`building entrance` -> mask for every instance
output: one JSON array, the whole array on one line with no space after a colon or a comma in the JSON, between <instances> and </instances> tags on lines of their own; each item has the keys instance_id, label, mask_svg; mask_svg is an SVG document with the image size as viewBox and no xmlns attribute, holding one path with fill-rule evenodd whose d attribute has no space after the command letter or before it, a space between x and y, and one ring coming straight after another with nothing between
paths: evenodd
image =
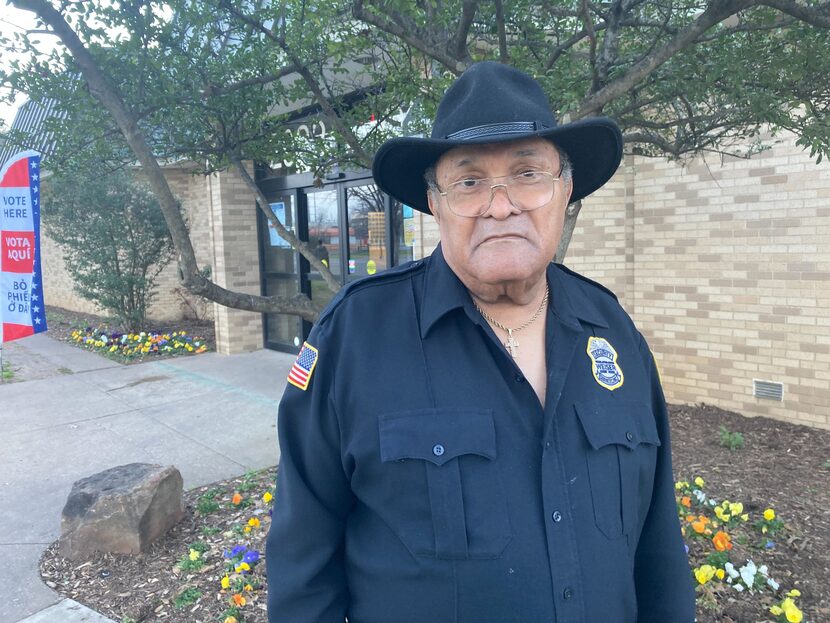
<instances>
[{"instance_id":1,"label":"building entrance","mask_svg":"<svg viewBox=\"0 0 830 623\"><path fill-rule=\"evenodd\" d=\"M319 187L314 185L312 175L296 175L259 180L259 184L281 222L301 239L308 242L318 258L324 262L341 285L379 272L412 259L411 229L404 219L411 216L411 211L377 189L368 171L346 174ZM260 212L259 219L260 262L263 295L290 295L303 292L320 305L326 305L335 294L326 284L319 272L311 268L310 263L280 237ZM310 331L312 325L296 317L282 314L264 314L264 341L267 348L296 352Z\"/></svg>"}]
</instances>

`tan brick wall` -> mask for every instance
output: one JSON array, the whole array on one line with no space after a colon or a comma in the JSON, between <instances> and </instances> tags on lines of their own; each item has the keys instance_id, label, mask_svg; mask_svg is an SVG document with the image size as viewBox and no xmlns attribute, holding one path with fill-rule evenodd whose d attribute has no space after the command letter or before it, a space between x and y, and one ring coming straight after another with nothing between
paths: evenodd
<instances>
[{"instance_id":1,"label":"tan brick wall","mask_svg":"<svg viewBox=\"0 0 830 623\"><path fill-rule=\"evenodd\" d=\"M207 181L204 175L194 173L184 168L167 168L164 173L176 198L181 202L199 268L212 266L211 235L208 209L209 202ZM194 311L184 303L185 297L200 316L204 314L207 318L213 318L213 304L192 295L186 295L178 283L178 265L175 257L157 279L156 293L147 316L155 319L175 319L194 316Z\"/></svg>"},{"instance_id":2,"label":"tan brick wall","mask_svg":"<svg viewBox=\"0 0 830 623\"><path fill-rule=\"evenodd\" d=\"M634 267L636 294L631 311L658 357L668 400L685 403L706 402L749 415L762 415L830 429L830 247L830 165L813 161L789 139L750 159L694 160L686 165L639 158L635 163ZM753 379L784 383L784 401L778 402L752 397Z\"/></svg>"},{"instance_id":3,"label":"tan brick wall","mask_svg":"<svg viewBox=\"0 0 830 623\"><path fill-rule=\"evenodd\" d=\"M230 290L259 295L261 291L255 199L237 173L229 171L208 177L210 226L213 254L213 280L219 285ZM252 351L263 347L262 314L231 309L214 304L217 351L226 354Z\"/></svg>"},{"instance_id":4,"label":"tan brick wall","mask_svg":"<svg viewBox=\"0 0 830 623\"><path fill-rule=\"evenodd\" d=\"M565 264L613 289L648 340L657 358L668 400L681 403L705 402L753 416L760 415L830 429L830 174L828 162L817 165L789 136L771 149L746 159L708 157L683 164L629 156L611 182L584 202ZM778 402L752 397L753 379L784 383L784 401ZM428 254L438 240L437 230L425 220L422 255Z\"/></svg>"}]
</instances>

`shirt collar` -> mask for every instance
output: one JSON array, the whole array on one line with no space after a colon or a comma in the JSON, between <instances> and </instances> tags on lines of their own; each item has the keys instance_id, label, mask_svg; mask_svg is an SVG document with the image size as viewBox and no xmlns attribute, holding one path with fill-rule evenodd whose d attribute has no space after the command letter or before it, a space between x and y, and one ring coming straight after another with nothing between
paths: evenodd
<instances>
[{"instance_id":1,"label":"shirt collar","mask_svg":"<svg viewBox=\"0 0 830 623\"><path fill-rule=\"evenodd\" d=\"M445 261L440 243L428 260L421 306L420 321L421 338L425 338L434 324L446 314L457 308L463 308L472 319L475 315L471 298L466 288ZM608 324L593 302L575 280L551 262L547 270L547 278L550 285L550 310L562 323L576 330L581 330L580 320L593 325L607 328Z\"/></svg>"}]
</instances>

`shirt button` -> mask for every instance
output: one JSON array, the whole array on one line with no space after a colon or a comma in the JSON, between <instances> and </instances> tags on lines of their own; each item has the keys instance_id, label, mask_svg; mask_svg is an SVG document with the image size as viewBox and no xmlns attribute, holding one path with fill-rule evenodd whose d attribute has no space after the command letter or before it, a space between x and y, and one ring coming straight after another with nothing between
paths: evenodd
<instances>
[{"instance_id":1,"label":"shirt button","mask_svg":"<svg viewBox=\"0 0 830 623\"><path fill-rule=\"evenodd\" d=\"M626 433L626 438L629 442L633 441L634 437L633 433L629 431L629 432Z\"/></svg>"},{"instance_id":2,"label":"shirt button","mask_svg":"<svg viewBox=\"0 0 830 623\"><path fill-rule=\"evenodd\" d=\"M549 448L551 447L551 443L552 442L548 441L546 442L545 443L545 448Z\"/></svg>"},{"instance_id":3,"label":"shirt button","mask_svg":"<svg viewBox=\"0 0 830 623\"><path fill-rule=\"evenodd\" d=\"M521 383L525 381L525 377L521 374L517 373L515 376L515 380L517 383Z\"/></svg>"},{"instance_id":4,"label":"shirt button","mask_svg":"<svg viewBox=\"0 0 830 623\"><path fill-rule=\"evenodd\" d=\"M552 513L552 517L553 521L557 523L561 521L562 517L561 513L559 511L555 511Z\"/></svg>"},{"instance_id":5,"label":"shirt button","mask_svg":"<svg viewBox=\"0 0 830 623\"><path fill-rule=\"evenodd\" d=\"M570 600L573 595L574 590L570 587L566 587L563 591L563 598L566 600Z\"/></svg>"},{"instance_id":6,"label":"shirt button","mask_svg":"<svg viewBox=\"0 0 830 623\"><path fill-rule=\"evenodd\" d=\"M435 456L439 457L443 455L445 451L444 447L440 444L436 444L435 446L434 444L432 451Z\"/></svg>"}]
</instances>

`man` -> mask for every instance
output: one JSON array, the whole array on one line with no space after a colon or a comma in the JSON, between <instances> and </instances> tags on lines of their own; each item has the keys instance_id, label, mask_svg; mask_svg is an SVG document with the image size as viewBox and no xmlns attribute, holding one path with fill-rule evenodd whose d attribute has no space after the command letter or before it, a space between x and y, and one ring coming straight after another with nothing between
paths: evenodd
<instances>
[{"instance_id":1,"label":"man","mask_svg":"<svg viewBox=\"0 0 830 623\"><path fill-rule=\"evenodd\" d=\"M630 622L688 623L694 620L694 592L676 514L666 409L654 361L643 339L609 291L551 262L561 235L566 205L595 191L610 178L620 163L622 138L610 119L590 119L558 127L540 86L523 72L487 61L470 67L448 90L437 112L432 138L394 138L379 149L372 169L379 188L414 208L435 215L442 241L432 256L353 284L341 291L320 318L291 372L278 417L281 458L267 560L270 620L274 623L325 622L351 623Z\"/></svg>"}]
</instances>

